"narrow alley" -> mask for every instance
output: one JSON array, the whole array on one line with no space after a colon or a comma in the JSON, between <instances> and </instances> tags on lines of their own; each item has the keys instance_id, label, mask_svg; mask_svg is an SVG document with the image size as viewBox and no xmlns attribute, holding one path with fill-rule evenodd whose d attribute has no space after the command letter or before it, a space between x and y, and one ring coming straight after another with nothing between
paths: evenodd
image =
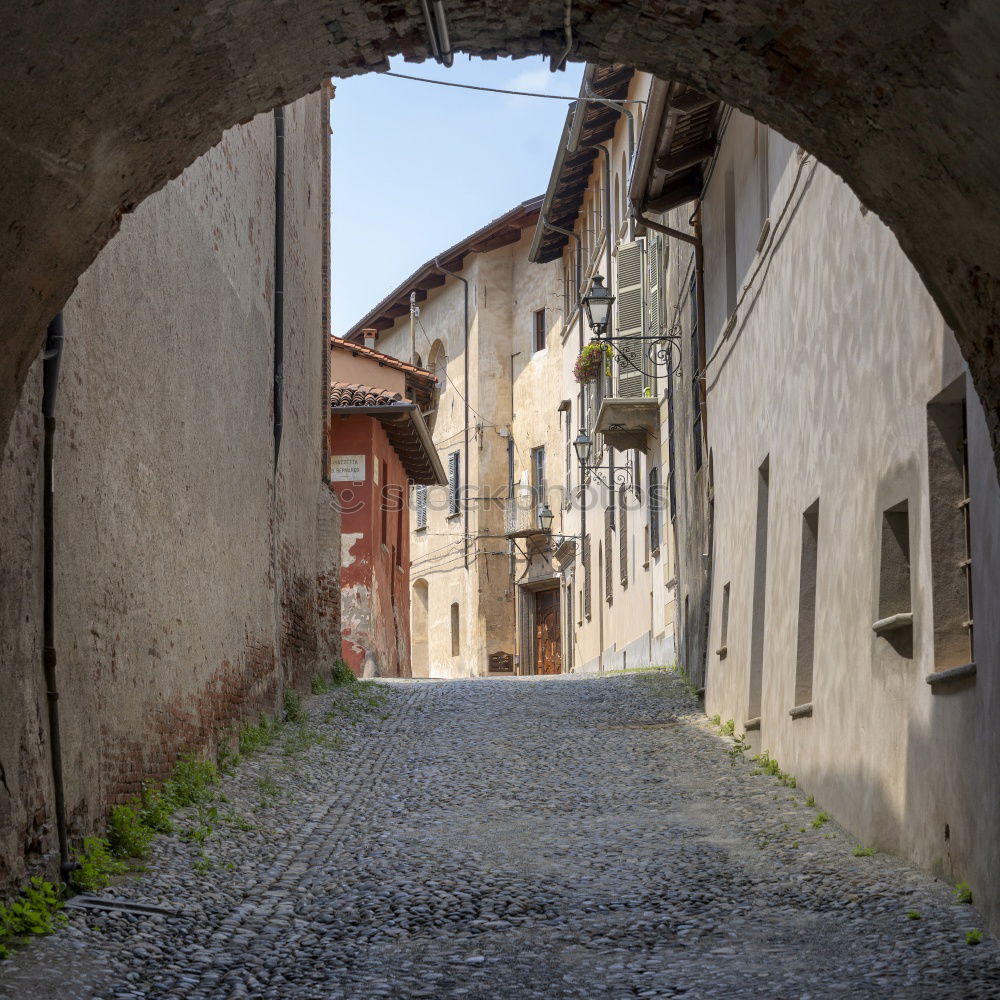
<instances>
[{"instance_id":1,"label":"narrow alley","mask_svg":"<svg viewBox=\"0 0 1000 1000\"><path fill-rule=\"evenodd\" d=\"M970 948L965 935L982 925L976 907L955 902L953 888L885 854L867 854L788 777L768 774L703 715L681 676L667 670L606 676L356 683L307 698L301 718L273 732L271 742L236 761L200 810L175 816L175 834L156 838L146 872L126 877L101 895L172 912L137 912L70 908L68 928L19 950L6 964L0 997L111 998L632 997L963 997L1000 995L1000 950L992 937Z\"/></svg>"}]
</instances>

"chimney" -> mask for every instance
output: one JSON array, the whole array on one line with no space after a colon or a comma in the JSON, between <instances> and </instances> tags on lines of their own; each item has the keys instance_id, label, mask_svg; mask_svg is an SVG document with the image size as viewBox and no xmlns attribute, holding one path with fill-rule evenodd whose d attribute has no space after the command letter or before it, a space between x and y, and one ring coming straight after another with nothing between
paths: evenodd
<instances>
[{"instance_id":1,"label":"chimney","mask_svg":"<svg viewBox=\"0 0 1000 1000\"><path fill-rule=\"evenodd\" d=\"M378 331L376 328L364 328L362 332L364 340L364 347L371 349L376 349L376 342Z\"/></svg>"}]
</instances>

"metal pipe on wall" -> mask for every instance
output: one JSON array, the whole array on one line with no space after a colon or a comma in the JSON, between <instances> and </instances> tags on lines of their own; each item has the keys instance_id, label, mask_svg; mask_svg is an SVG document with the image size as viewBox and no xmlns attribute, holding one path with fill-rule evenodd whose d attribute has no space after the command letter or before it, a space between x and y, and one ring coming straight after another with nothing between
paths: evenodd
<instances>
[{"instance_id":1,"label":"metal pipe on wall","mask_svg":"<svg viewBox=\"0 0 1000 1000\"><path fill-rule=\"evenodd\" d=\"M54 569L55 551L54 526L54 450L55 412L62 349L64 341L64 322L61 311L48 326L43 356L43 382L42 411L44 423L43 480L43 624L42 660L47 693L50 755L61 875L64 882L68 882L70 873L79 866L70 861L67 830L56 666Z\"/></svg>"},{"instance_id":2,"label":"metal pipe on wall","mask_svg":"<svg viewBox=\"0 0 1000 1000\"><path fill-rule=\"evenodd\" d=\"M273 345L273 410L274 462L276 467L283 429L283 362L284 346L283 323L285 202L284 197L284 111L281 106L273 110L274 126L275 168L274 185L275 209L274 254Z\"/></svg>"},{"instance_id":3,"label":"metal pipe on wall","mask_svg":"<svg viewBox=\"0 0 1000 1000\"><path fill-rule=\"evenodd\" d=\"M464 491L463 504L463 541L464 567L468 569L469 557L468 551L469 540L468 492L469 484L469 424L470 420L469 387L469 281L462 276L446 269L439 263L439 259L435 257L434 266L440 272L463 282L464 288L464 340L463 357L464 367L463 390L464 399L463 464L463 487Z\"/></svg>"}]
</instances>

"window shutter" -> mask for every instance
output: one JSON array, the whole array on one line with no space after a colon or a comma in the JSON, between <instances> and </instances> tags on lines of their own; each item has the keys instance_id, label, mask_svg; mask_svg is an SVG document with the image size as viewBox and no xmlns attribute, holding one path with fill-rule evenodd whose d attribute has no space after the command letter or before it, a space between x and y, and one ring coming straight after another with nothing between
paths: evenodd
<instances>
[{"instance_id":1,"label":"window shutter","mask_svg":"<svg viewBox=\"0 0 1000 1000\"><path fill-rule=\"evenodd\" d=\"M582 540L582 551L584 575L583 596L583 609L585 617L590 620L592 613L592 601L591 597L592 587L591 562L590 541L590 535L586 534Z\"/></svg>"},{"instance_id":2,"label":"window shutter","mask_svg":"<svg viewBox=\"0 0 1000 1000\"><path fill-rule=\"evenodd\" d=\"M459 464L460 452L456 451L449 454L448 471L449 507L449 515L453 515L459 513L459 495L460 491L459 470Z\"/></svg>"},{"instance_id":3,"label":"window shutter","mask_svg":"<svg viewBox=\"0 0 1000 1000\"><path fill-rule=\"evenodd\" d=\"M648 473L649 493L648 500L649 522L649 538L651 547L654 551L660 547L660 508L659 485L659 470L655 466L650 468Z\"/></svg>"},{"instance_id":4,"label":"window shutter","mask_svg":"<svg viewBox=\"0 0 1000 1000\"><path fill-rule=\"evenodd\" d=\"M617 283L615 304L617 315L615 335L620 337L643 336L646 329L646 315L644 262L645 239L620 242L617 249ZM622 341L615 344L618 350L616 394L621 397L635 397L643 395L646 366L643 345L641 341Z\"/></svg>"},{"instance_id":5,"label":"window shutter","mask_svg":"<svg viewBox=\"0 0 1000 1000\"><path fill-rule=\"evenodd\" d=\"M416 518L416 525L417 529L422 529L427 527L427 489L426 485L416 485L415 490Z\"/></svg>"}]
</instances>

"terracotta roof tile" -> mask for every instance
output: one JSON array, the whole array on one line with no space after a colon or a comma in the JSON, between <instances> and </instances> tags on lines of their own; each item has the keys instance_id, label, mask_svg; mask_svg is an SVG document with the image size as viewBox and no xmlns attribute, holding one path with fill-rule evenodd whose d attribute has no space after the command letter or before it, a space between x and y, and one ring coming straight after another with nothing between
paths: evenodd
<instances>
[{"instance_id":1,"label":"terracotta roof tile","mask_svg":"<svg viewBox=\"0 0 1000 1000\"><path fill-rule=\"evenodd\" d=\"M402 395L382 389L376 389L365 385L335 382L331 384L330 400L332 407L345 406L381 406L404 402Z\"/></svg>"},{"instance_id":2,"label":"terracotta roof tile","mask_svg":"<svg viewBox=\"0 0 1000 1000\"><path fill-rule=\"evenodd\" d=\"M331 341L331 348L346 351L355 355L369 358L387 367L402 371L417 381L425 381L430 389L438 383L436 377L427 371L387 354L383 353L359 343L349 342L342 338L334 337Z\"/></svg>"}]
</instances>

